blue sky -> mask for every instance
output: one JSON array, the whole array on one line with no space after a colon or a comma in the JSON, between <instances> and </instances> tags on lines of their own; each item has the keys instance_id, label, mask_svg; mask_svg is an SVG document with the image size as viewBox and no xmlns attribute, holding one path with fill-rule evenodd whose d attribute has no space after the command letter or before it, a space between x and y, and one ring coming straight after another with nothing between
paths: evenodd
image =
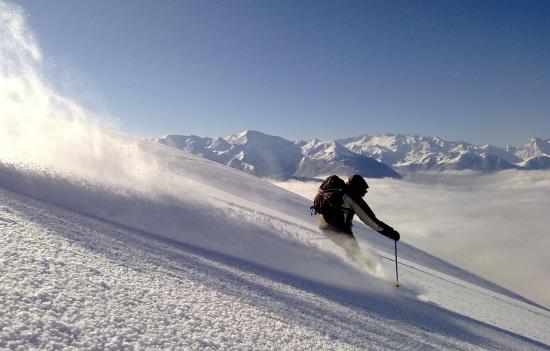
<instances>
[{"instance_id":1,"label":"blue sky","mask_svg":"<svg viewBox=\"0 0 550 351\"><path fill-rule=\"evenodd\" d=\"M263 1L174 1L31 0L15 2L24 7L30 25L46 58L46 74L54 85L91 108L120 118L121 130L145 136L159 136L165 134L194 134L204 136L223 136L246 129L254 129L291 139L323 138L328 139L364 134L413 133L475 143L518 144L530 136L550 137L550 2L546 1Z\"/></svg>"}]
</instances>

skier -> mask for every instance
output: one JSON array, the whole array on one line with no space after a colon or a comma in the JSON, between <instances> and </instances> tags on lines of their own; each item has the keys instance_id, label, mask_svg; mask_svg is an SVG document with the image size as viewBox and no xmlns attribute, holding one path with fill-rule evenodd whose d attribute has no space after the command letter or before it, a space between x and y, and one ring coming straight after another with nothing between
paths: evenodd
<instances>
[{"instance_id":1,"label":"skier","mask_svg":"<svg viewBox=\"0 0 550 351\"><path fill-rule=\"evenodd\" d=\"M329 177L322 183L316 196L312 208L318 215L318 225L322 232L330 239L338 245L344 248L349 258L356 262L362 262L360 255L360 249L352 231L352 221L355 214L367 225L378 233L396 241L400 240L400 234L391 227L378 219L363 198L367 193L369 186L362 176L358 175L354 175L350 176L347 183L337 176L334 175Z\"/></svg>"}]
</instances>

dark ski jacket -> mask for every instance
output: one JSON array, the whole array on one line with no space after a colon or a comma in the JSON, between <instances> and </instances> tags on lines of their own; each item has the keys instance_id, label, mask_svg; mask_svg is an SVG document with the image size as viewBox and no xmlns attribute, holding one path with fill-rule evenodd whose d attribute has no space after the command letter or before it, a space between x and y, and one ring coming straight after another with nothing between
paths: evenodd
<instances>
[{"instance_id":1,"label":"dark ski jacket","mask_svg":"<svg viewBox=\"0 0 550 351\"><path fill-rule=\"evenodd\" d=\"M398 232L388 225L378 219L374 213L361 196L356 195L347 190L342 190L342 205L340 209L342 215L338 216L324 216L323 214L319 214L318 219L319 228L323 230L328 230L346 234L353 236L352 227L352 221L355 214L357 214L361 221L377 232L393 240L399 240L400 236Z\"/></svg>"}]
</instances>

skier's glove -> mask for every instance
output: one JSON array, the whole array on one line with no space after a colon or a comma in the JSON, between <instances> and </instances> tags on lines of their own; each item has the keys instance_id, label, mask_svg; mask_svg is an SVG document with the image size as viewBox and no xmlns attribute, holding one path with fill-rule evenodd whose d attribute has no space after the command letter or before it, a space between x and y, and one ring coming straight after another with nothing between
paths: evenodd
<instances>
[{"instance_id":1,"label":"skier's glove","mask_svg":"<svg viewBox=\"0 0 550 351\"><path fill-rule=\"evenodd\" d=\"M396 231L392 229L392 233L391 231L390 236L391 234L390 238L396 241L396 242L400 240L400 236L399 232Z\"/></svg>"},{"instance_id":2,"label":"skier's glove","mask_svg":"<svg viewBox=\"0 0 550 351\"><path fill-rule=\"evenodd\" d=\"M395 230L392 227L385 225L384 230L381 232L380 233L385 236L393 240L398 241L400 240L400 234Z\"/></svg>"}]
</instances>

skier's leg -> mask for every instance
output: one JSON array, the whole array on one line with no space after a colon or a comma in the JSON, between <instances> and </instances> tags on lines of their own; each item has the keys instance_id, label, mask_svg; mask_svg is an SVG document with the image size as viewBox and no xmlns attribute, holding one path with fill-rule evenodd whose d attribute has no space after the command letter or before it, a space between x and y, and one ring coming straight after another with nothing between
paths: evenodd
<instances>
[{"instance_id":1,"label":"skier's leg","mask_svg":"<svg viewBox=\"0 0 550 351\"><path fill-rule=\"evenodd\" d=\"M366 255L361 253L361 250L355 237L351 234L326 229L322 229L322 232L332 241L344 249L349 260L354 264L361 268L367 268L370 272L376 270L377 263Z\"/></svg>"},{"instance_id":2,"label":"skier's leg","mask_svg":"<svg viewBox=\"0 0 550 351\"><path fill-rule=\"evenodd\" d=\"M360 256L360 249L358 244L355 238L352 234L330 230L322 230L325 235L332 241L336 244L344 249L348 257L349 258L355 261L358 261Z\"/></svg>"}]
</instances>

